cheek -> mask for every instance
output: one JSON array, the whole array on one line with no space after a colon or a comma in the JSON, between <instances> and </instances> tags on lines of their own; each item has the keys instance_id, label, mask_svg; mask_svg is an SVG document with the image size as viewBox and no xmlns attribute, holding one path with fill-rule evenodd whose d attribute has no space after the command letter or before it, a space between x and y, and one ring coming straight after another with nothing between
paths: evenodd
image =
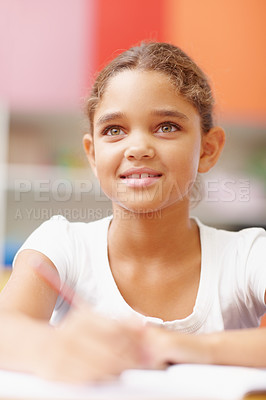
<instances>
[{"instance_id":1,"label":"cheek","mask_svg":"<svg viewBox=\"0 0 266 400\"><path fill-rule=\"evenodd\" d=\"M187 161L190 165L192 170L197 172L200 158L201 150L201 140L198 140L195 144L194 142L194 146L191 146L191 150L188 152L187 157Z\"/></svg>"},{"instance_id":2,"label":"cheek","mask_svg":"<svg viewBox=\"0 0 266 400\"><path fill-rule=\"evenodd\" d=\"M195 180L197 175L200 155L200 150L199 146L191 146L190 149L185 151L181 148L173 152L167 154L167 158L166 162L167 162L170 168L171 173L175 176L175 178L179 183L183 182L182 185Z\"/></svg>"},{"instance_id":3,"label":"cheek","mask_svg":"<svg viewBox=\"0 0 266 400\"><path fill-rule=\"evenodd\" d=\"M110 176L115 174L117 169L119 166L119 161L120 159L117 153L112 147L113 146L101 146L97 147L96 145L95 150L95 162L97 173L98 178L106 176Z\"/></svg>"},{"instance_id":4,"label":"cheek","mask_svg":"<svg viewBox=\"0 0 266 400\"><path fill-rule=\"evenodd\" d=\"M110 156L111 156L110 152L111 151L107 152L104 146L100 146L96 144L95 147L95 162L97 166L97 168L101 168L103 166L109 161L110 161Z\"/></svg>"},{"instance_id":5,"label":"cheek","mask_svg":"<svg viewBox=\"0 0 266 400\"><path fill-rule=\"evenodd\" d=\"M194 167L198 164L199 158L199 152L197 149L193 148L188 149L184 150L185 149L181 148L180 149L170 152L167 153L165 161L170 165L172 166L171 170L189 170L194 169Z\"/></svg>"}]
</instances>

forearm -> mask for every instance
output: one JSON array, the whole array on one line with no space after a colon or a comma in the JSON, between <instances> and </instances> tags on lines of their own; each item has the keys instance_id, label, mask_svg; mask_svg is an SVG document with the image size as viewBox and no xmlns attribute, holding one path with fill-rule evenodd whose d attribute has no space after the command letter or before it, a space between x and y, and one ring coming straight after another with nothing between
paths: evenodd
<instances>
[{"instance_id":1,"label":"forearm","mask_svg":"<svg viewBox=\"0 0 266 400\"><path fill-rule=\"evenodd\" d=\"M252 329L248 329L231 331L226 331L202 336L200 339L204 345L208 348L208 352L210 359L210 363L215 364L234 365L256 367L266 367L266 328L256 328Z\"/></svg>"},{"instance_id":2,"label":"forearm","mask_svg":"<svg viewBox=\"0 0 266 400\"><path fill-rule=\"evenodd\" d=\"M21 313L17 312L1 311L0 316L0 368L4 369L17 370L25 372L35 373L38 369L42 361L43 354L52 332L53 328L49 326L47 322L40 320L35 320Z\"/></svg>"},{"instance_id":3,"label":"forearm","mask_svg":"<svg viewBox=\"0 0 266 400\"><path fill-rule=\"evenodd\" d=\"M193 335L187 334L182 334L172 331L167 331L163 329L152 328L147 330L146 344L150 352L151 367L161 367L171 363L188 363L209 364L232 365L256 367L266 367L266 328L261 328L227 331L208 334Z\"/></svg>"}]
</instances>

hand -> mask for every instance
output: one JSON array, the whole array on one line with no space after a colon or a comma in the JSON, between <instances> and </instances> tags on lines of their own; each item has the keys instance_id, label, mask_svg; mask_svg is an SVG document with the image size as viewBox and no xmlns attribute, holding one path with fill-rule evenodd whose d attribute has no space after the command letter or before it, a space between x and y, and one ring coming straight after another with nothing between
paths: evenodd
<instances>
[{"instance_id":1,"label":"hand","mask_svg":"<svg viewBox=\"0 0 266 400\"><path fill-rule=\"evenodd\" d=\"M44 353L37 372L40 376L52 380L66 381L75 383L90 382L113 379L125 369L134 368L143 368L145 363L145 356L142 344L143 328L137 324L121 323L105 318L92 312L88 305L84 304L75 309L72 309L58 328L51 328L47 346L43 349Z\"/></svg>"},{"instance_id":2,"label":"hand","mask_svg":"<svg viewBox=\"0 0 266 400\"><path fill-rule=\"evenodd\" d=\"M145 332L143 338L143 346L146 348L148 361L145 368L158 369L162 369L166 368L169 364L170 360L170 355L173 344L172 343L172 333L165 329L161 327L156 327L148 325L145 328Z\"/></svg>"},{"instance_id":3,"label":"hand","mask_svg":"<svg viewBox=\"0 0 266 400\"><path fill-rule=\"evenodd\" d=\"M147 326L145 330L145 335L143 339L149 361L147 367L155 369L162 369L172 364L185 363L211 363L209 343L207 335L199 335L185 334L165 329L161 327Z\"/></svg>"}]
</instances>

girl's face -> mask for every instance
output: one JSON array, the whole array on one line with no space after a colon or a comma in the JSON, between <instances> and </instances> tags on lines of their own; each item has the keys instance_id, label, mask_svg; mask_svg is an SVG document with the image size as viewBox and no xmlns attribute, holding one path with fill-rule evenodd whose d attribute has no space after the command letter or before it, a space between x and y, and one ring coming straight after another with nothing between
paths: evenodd
<instances>
[{"instance_id":1,"label":"girl's face","mask_svg":"<svg viewBox=\"0 0 266 400\"><path fill-rule=\"evenodd\" d=\"M128 70L119 73L110 80L101 101L96 110L94 118L94 137L89 151L91 164L99 180L103 190L113 203L114 207L120 207L135 212L145 212L156 211L170 206L181 205L188 207L189 202L188 195L189 190L197 175L201 152L201 139L200 116L191 104L178 94L166 75L156 72L132 70Z\"/></svg>"}]
</instances>

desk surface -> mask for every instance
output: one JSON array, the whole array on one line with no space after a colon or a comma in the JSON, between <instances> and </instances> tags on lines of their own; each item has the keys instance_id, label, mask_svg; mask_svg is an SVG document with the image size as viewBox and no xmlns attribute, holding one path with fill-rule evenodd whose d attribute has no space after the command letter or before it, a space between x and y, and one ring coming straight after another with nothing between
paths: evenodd
<instances>
[{"instance_id":1,"label":"desk surface","mask_svg":"<svg viewBox=\"0 0 266 400\"><path fill-rule=\"evenodd\" d=\"M177 365L169 367L166 371L131 370L125 371L117 381L110 383L94 385L69 385L45 381L30 375L0 371L0 399L26 400L86 400L186 400L238 400L243 398L247 392L257 390L256 394L247 396L247 400L261 400L266 398L266 370L238 367L195 365Z\"/></svg>"}]
</instances>

